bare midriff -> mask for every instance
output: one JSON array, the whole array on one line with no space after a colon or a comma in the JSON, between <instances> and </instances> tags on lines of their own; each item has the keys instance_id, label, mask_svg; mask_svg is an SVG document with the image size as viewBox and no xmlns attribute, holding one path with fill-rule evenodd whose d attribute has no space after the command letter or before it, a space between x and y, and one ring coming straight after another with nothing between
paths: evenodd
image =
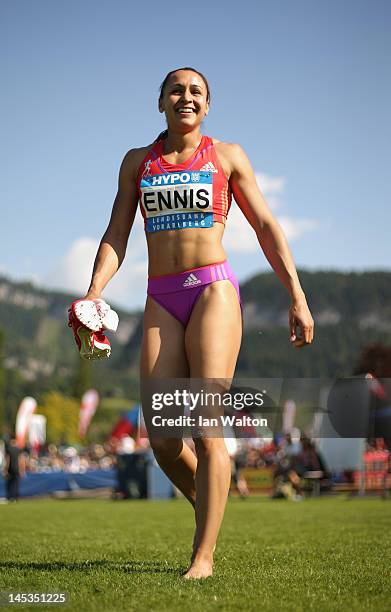
<instances>
[{"instance_id":1,"label":"bare midriff","mask_svg":"<svg viewBox=\"0 0 391 612\"><path fill-rule=\"evenodd\" d=\"M215 221L213 226L209 228L194 228L175 230L169 230L152 233L146 232L149 259L148 276L158 276L168 274L175 274L189 269L203 266L226 260L226 254L222 245L222 239L225 228L224 224Z\"/></svg>"}]
</instances>

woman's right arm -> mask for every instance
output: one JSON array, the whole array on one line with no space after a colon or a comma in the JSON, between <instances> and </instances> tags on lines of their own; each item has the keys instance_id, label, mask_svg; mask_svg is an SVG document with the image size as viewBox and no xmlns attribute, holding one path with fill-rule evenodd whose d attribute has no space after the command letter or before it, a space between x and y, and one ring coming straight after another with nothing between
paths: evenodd
<instances>
[{"instance_id":1,"label":"woman's right arm","mask_svg":"<svg viewBox=\"0 0 391 612\"><path fill-rule=\"evenodd\" d=\"M138 163L140 155L138 150L130 150L123 159L119 173L118 188L108 226L101 240L94 264L91 282L87 293L84 299L92 299L99 298L104 288L120 267L125 256L128 239L134 220L137 209L138 200L137 181Z\"/></svg>"}]
</instances>

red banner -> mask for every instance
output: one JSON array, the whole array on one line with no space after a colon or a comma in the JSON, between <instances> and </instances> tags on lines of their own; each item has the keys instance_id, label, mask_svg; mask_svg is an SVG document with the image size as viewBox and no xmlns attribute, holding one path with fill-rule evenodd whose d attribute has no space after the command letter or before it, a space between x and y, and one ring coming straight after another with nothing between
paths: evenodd
<instances>
[{"instance_id":1,"label":"red banner","mask_svg":"<svg viewBox=\"0 0 391 612\"><path fill-rule=\"evenodd\" d=\"M99 394L95 389L91 389L85 392L81 400L80 414L79 419L79 435L82 439L86 434L91 421L95 413L99 403Z\"/></svg>"},{"instance_id":2,"label":"red banner","mask_svg":"<svg viewBox=\"0 0 391 612\"><path fill-rule=\"evenodd\" d=\"M29 424L32 416L37 406L36 400L32 397L25 397L22 401L19 407L16 418L16 436L17 444L20 448L24 448L26 440L26 436Z\"/></svg>"}]
</instances>

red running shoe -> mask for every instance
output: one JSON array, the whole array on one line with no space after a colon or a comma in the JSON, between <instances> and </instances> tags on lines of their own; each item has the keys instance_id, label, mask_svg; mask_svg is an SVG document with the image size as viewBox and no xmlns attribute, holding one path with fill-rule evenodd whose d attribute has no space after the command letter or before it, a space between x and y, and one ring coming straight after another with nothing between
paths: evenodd
<instances>
[{"instance_id":1,"label":"red running shoe","mask_svg":"<svg viewBox=\"0 0 391 612\"><path fill-rule=\"evenodd\" d=\"M95 360L109 357L111 353L111 346L109 340L102 331L102 324L94 302L91 300L76 300L68 310L68 326L72 328L75 340L80 354L83 359Z\"/></svg>"}]
</instances>

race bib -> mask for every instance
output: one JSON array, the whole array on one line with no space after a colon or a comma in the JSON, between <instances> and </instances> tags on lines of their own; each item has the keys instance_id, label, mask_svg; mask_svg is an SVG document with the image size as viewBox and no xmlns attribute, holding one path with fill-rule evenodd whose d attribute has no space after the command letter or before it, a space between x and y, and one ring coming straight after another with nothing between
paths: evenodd
<instances>
[{"instance_id":1,"label":"race bib","mask_svg":"<svg viewBox=\"0 0 391 612\"><path fill-rule=\"evenodd\" d=\"M200 227L213 227L213 173L204 171L182 171L178 172L143 177L140 182L141 202L147 220L146 225L146 231L151 232L173 229L178 229Z\"/></svg>"}]
</instances>

